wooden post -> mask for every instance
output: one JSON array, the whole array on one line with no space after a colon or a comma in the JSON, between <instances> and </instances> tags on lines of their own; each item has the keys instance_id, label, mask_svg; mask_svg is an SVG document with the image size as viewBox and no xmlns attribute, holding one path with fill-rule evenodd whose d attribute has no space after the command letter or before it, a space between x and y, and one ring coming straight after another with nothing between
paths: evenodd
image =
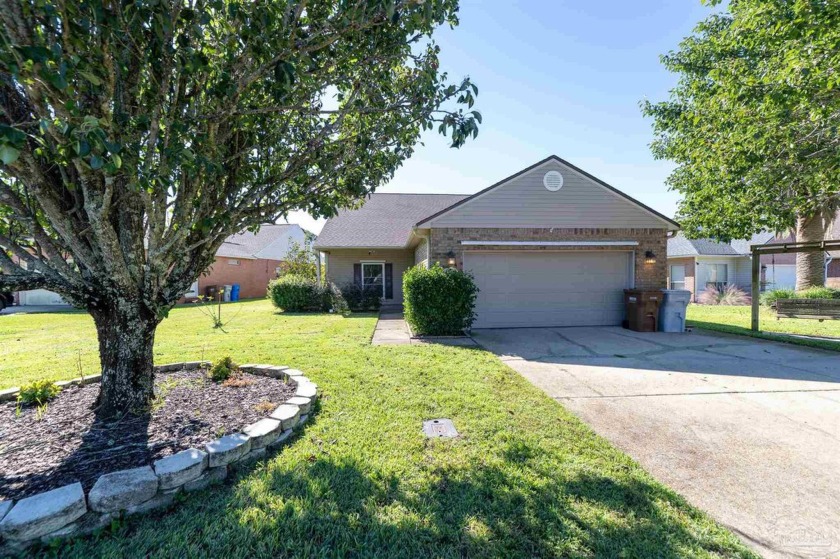
<instances>
[{"instance_id":1,"label":"wooden post","mask_svg":"<svg viewBox=\"0 0 840 559\"><path fill-rule=\"evenodd\" d=\"M760 255L757 251L753 250L751 255L752 265L751 294L752 298L751 305L751 330L757 332L759 331L759 314L760 292L760 270L761 264Z\"/></svg>"}]
</instances>

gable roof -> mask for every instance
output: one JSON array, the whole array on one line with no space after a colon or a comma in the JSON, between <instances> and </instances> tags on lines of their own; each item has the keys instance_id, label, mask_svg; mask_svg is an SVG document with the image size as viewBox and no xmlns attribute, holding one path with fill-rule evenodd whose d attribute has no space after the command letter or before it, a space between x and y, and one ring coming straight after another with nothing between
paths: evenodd
<instances>
[{"instance_id":1,"label":"gable roof","mask_svg":"<svg viewBox=\"0 0 840 559\"><path fill-rule=\"evenodd\" d=\"M261 226L257 233L246 231L229 236L217 251L216 257L224 257L250 259L265 259L266 255L260 254L277 241L287 241L291 237L296 237L295 233L300 227L296 224L267 224Z\"/></svg>"},{"instance_id":2,"label":"gable roof","mask_svg":"<svg viewBox=\"0 0 840 559\"><path fill-rule=\"evenodd\" d=\"M669 229L675 230L680 228L678 223L608 184L602 180L588 173L555 155L551 155L546 158L500 181L437 212L417 222L416 226L421 226L499 187L541 166L550 161L555 161L569 168L623 199L637 206L651 215L667 224Z\"/></svg>"},{"instance_id":3,"label":"gable roof","mask_svg":"<svg viewBox=\"0 0 840 559\"><path fill-rule=\"evenodd\" d=\"M717 256L746 256L750 254L750 246L754 244L764 244L774 239L774 235L768 232L764 232L753 235L750 239L740 240L734 240L729 243L725 243L706 238L696 239L689 239L681 232L668 239L667 248L667 257L712 255Z\"/></svg>"},{"instance_id":4,"label":"gable roof","mask_svg":"<svg viewBox=\"0 0 840 559\"><path fill-rule=\"evenodd\" d=\"M337 215L326 222L314 247L321 250L332 248L404 248L408 246L414 226L419 221L464 199L468 195L438 194L411 194L373 193L360 208L342 210Z\"/></svg>"}]
</instances>

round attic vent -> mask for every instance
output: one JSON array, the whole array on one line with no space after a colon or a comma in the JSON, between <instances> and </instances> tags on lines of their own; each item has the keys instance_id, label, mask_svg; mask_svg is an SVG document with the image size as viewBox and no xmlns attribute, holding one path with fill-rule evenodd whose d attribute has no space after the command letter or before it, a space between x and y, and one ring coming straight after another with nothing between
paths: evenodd
<instances>
[{"instance_id":1,"label":"round attic vent","mask_svg":"<svg viewBox=\"0 0 840 559\"><path fill-rule=\"evenodd\" d=\"M564 184L564 180L562 175L557 171L550 171L545 174L543 179L543 183L546 189L553 192L560 190Z\"/></svg>"}]
</instances>

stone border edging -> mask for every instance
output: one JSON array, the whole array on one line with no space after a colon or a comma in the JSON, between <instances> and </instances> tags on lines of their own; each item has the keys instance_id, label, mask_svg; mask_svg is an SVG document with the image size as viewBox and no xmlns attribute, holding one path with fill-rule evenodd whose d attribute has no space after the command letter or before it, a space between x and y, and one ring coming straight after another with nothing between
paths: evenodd
<instances>
[{"instance_id":1,"label":"stone border edging","mask_svg":"<svg viewBox=\"0 0 840 559\"><path fill-rule=\"evenodd\" d=\"M101 475L86 495L79 482L14 501L0 501L0 556L21 551L38 541L47 542L55 539L86 535L106 526L119 516L143 513L172 504L177 493L198 491L224 480L230 471L250 464L265 457L268 451L280 447L291 435L294 428L305 423L318 396L318 387L298 370L283 366L248 364L238 367L243 372L269 377L287 382L294 380L297 386L294 396L278 406L272 414L244 428L242 432L224 436L206 444L203 449L191 448L163 458L148 465ZM156 366L156 373L201 369L210 362L200 361ZM61 386L99 382L100 375L62 382ZM0 401L16 399L18 388L0 392Z\"/></svg>"}]
</instances>

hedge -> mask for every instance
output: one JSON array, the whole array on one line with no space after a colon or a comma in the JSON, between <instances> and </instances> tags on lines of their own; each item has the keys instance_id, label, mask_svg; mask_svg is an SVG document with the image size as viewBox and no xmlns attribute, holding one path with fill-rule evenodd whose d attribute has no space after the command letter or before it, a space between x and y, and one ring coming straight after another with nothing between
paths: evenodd
<instances>
[{"instance_id":1,"label":"hedge","mask_svg":"<svg viewBox=\"0 0 840 559\"><path fill-rule=\"evenodd\" d=\"M317 280L298 275L290 274L281 277L270 282L268 288L268 296L276 308L288 312L323 311L330 307L330 300L329 291L317 282Z\"/></svg>"},{"instance_id":2,"label":"hedge","mask_svg":"<svg viewBox=\"0 0 840 559\"><path fill-rule=\"evenodd\" d=\"M444 269L438 263L430 268L412 267L403 274L403 286L405 318L415 332L421 335L459 335L471 327L475 319L475 305L478 289L470 274L451 268Z\"/></svg>"}]
</instances>

